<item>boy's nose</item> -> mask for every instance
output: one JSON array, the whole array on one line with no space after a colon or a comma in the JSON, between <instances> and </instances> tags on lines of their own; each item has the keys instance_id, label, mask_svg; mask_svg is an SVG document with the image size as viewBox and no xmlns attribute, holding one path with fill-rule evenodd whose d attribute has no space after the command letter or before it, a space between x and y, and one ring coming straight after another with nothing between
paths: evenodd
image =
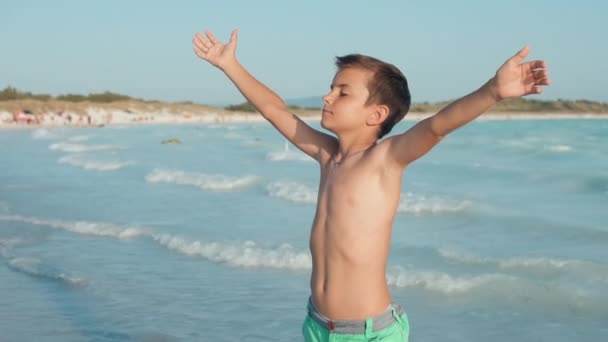
<instances>
[{"instance_id":1,"label":"boy's nose","mask_svg":"<svg viewBox=\"0 0 608 342\"><path fill-rule=\"evenodd\" d=\"M323 99L322 97L324 104L329 104L331 103L331 99L330 94L328 94L324 96L323 95Z\"/></svg>"}]
</instances>

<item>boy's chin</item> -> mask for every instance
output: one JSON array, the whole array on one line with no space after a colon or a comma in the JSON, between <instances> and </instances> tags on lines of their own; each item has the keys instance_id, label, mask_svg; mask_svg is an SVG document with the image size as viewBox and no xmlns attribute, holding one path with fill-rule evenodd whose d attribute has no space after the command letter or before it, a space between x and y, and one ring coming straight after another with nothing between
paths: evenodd
<instances>
[{"instance_id":1,"label":"boy's chin","mask_svg":"<svg viewBox=\"0 0 608 342\"><path fill-rule=\"evenodd\" d=\"M330 125L328 125L326 121L323 118L320 123L320 126L325 129L327 130L335 133Z\"/></svg>"}]
</instances>

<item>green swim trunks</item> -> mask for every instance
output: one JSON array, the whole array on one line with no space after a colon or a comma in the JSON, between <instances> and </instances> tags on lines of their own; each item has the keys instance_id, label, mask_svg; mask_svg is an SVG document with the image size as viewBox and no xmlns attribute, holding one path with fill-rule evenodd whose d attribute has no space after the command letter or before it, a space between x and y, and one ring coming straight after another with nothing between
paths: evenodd
<instances>
[{"instance_id":1,"label":"green swim trunks","mask_svg":"<svg viewBox=\"0 0 608 342\"><path fill-rule=\"evenodd\" d=\"M387 310L376 316L365 320L355 321L333 321L319 312L309 298L308 309L308 314L303 324L302 331L305 342L357 341L407 342L409 334L409 324L407 316L402 308L397 304L391 304Z\"/></svg>"}]
</instances>

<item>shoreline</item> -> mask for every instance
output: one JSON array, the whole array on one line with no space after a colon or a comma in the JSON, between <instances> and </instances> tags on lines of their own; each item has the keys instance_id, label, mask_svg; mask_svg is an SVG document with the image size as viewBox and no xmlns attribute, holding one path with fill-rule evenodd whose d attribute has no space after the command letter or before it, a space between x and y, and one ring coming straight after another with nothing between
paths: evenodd
<instances>
[{"instance_id":1,"label":"shoreline","mask_svg":"<svg viewBox=\"0 0 608 342\"><path fill-rule=\"evenodd\" d=\"M245 112L230 112L223 110L192 114L175 114L166 112L156 113L113 111L95 109L90 111L86 114L80 114L72 112L48 113L37 116L35 121L28 123L24 121L15 123L13 119L13 114L5 111L0 111L0 130L30 129L43 128L98 128L108 126L124 125L135 126L143 125L224 124L258 123L267 121L260 114ZM525 112L521 113L503 112L488 112L474 120L479 121L542 120L608 120L608 113L541 113ZM322 118L318 111L305 110L294 112L303 120L309 122L319 122ZM402 121L419 121L435 113L408 113Z\"/></svg>"}]
</instances>

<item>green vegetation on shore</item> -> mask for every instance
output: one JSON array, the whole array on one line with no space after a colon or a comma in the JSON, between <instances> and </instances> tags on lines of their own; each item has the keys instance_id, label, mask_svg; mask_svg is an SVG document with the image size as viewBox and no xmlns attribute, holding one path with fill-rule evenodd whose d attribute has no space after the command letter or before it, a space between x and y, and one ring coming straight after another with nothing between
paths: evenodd
<instances>
[{"instance_id":1,"label":"green vegetation on shore","mask_svg":"<svg viewBox=\"0 0 608 342\"><path fill-rule=\"evenodd\" d=\"M35 100L46 101L54 99L59 101L78 102L82 102L86 101L100 103L106 103L118 101L134 100L146 102L144 100L138 99L123 95L110 92L98 93L93 93L88 95L72 94L59 95L55 97L47 94L34 94L27 92L20 91L12 87L7 87L0 92L0 101L21 100Z\"/></svg>"},{"instance_id":2,"label":"green vegetation on shore","mask_svg":"<svg viewBox=\"0 0 608 342\"><path fill-rule=\"evenodd\" d=\"M228 106L224 109L188 102L171 103L139 99L124 95L110 92L94 93L86 95L76 94L69 94L54 96L46 94L35 94L18 90L12 87L8 87L0 91L0 110L11 111L18 109L29 109L35 111L55 111L72 110L79 113L86 111L87 106L92 106L111 109L121 109L127 112L132 111L157 111L162 110L178 114L185 113L202 114L206 111L213 110L222 114L230 114L230 112L255 112L255 108L249 102ZM519 98L502 101L492 108L490 112L507 113L580 113L603 114L608 113L608 103L585 100L549 100L549 101ZM447 100L443 102L431 103L426 102L413 104L409 112L418 113L430 113L438 111L449 103ZM305 115L318 114L319 108L289 106L292 110Z\"/></svg>"},{"instance_id":3,"label":"green vegetation on shore","mask_svg":"<svg viewBox=\"0 0 608 342\"><path fill-rule=\"evenodd\" d=\"M145 100L111 92L95 93L86 95L76 94L69 94L54 96L46 94L35 94L18 90L12 87L8 87L0 91L0 111L12 112L20 110L28 110L34 114L70 112L85 116L91 108L113 111L120 111L128 113L167 113L179 115L203 115L213 112L219 114L226 114L225 110L206 105L196 104L187 101L171 103L152 100Z\"/></svg>"},{"instance_id":4,"label":"green vegetation on shore","mask_svg":"<svg viewBox=\"0 0 608 342\"><path fill-rule=\"evenodd\" d=\"M252 112L256 112L256 110L254 106L249 102L245 102L240 104L227 106L225 109L231 111ZM299 106L289 105L288 108L295 111L304 110L310 111L311 110L317 110L317 111L321 108L307 107L303 107Z\"/></svg>"},{"instance_id":5,"label":"green vegetation on shore","mask_svg":"<svg viewBox=\"0 0 608 342\"><path fill-rule=\"evenodd\" d=\"M603 103L586 100L563 100L561 99L549 101L518 98L516 99L508 99L500 102L490 110L493 112L506 113L608 113L608 103ZM422 103L413 103L409 112L418 113L430 113L439 111L442 108L449 104L449 101L433 103L424 102ZM252 112L256 112L254 107L250 102L245 102L240 104L226 107L226 110ZM316 110L321 109L308 107L288 106L294 110Z\"/></svg>"}]
</instances>

